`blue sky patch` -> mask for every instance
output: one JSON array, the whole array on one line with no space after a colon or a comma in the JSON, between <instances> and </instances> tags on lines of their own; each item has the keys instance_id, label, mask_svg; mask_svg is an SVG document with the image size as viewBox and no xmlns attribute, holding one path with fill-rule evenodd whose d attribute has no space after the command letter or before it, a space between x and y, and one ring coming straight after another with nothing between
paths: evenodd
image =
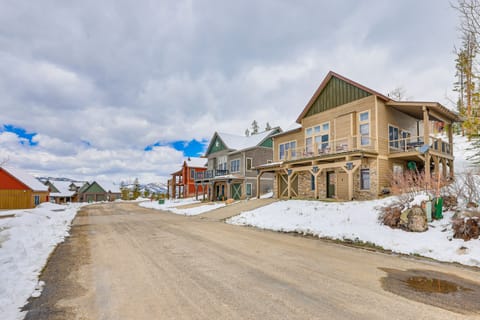
<instances>
[{"instance_id":1,"label":"blue sky patch","mask_svg":"<svg viewBox=\"0 0 480 320\"><path fill-rule=\"evenodd\" d=\"M0 132L10 132L15 134L19 137L28 140L28 145L33 146L35 146L39 143L37 142L32 141L33 137L38 133L27 133L27 131L23 128L8 124L4 124L2 130L1 128ZM20 144L25 145L26 145L26 143L24 140L20 141Z\"/></svg>"},{"instance_id":2,"label":"blue sky patch","mask_svg":"<svg viewBox=\"0 0 480 320\"><path fill-rule=\"evenodd\" d=\"M181 140L169 142L161 143L163 142L157 142L148 146L144 148L144 151L151 151L154 147L161 146L168 146L173 148L176 150L183 152L184 156L189 157L198 157L202 155L205 151L208 141L206 140L199 141L194 139L190 141L185 141Z\"/></svg>"}]
</instances>

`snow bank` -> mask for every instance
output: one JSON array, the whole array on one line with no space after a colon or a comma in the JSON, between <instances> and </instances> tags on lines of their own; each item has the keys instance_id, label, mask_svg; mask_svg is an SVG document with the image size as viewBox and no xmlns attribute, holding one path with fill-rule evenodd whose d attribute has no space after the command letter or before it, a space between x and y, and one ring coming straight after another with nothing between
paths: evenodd
<instances>
[{"instance_id":1,"label":"snow bank","mask_svg":"<svg viewBox=\"0 0 480 320\"><path fill-rule=\"evenodd\" d=\"M308 234L334 239L368 242L398 253L409 254L416 254L442 261L453 262L480 267L480 240L465 242L460 239L452 239L453 233L451 226L452 211L444 213L444 219L430 223L428 232L419 233L406 232L398 229L392 229L378 223L377 218L379 213L376 207L388 204L392 198L382 200L359 202L330 203L315 201L294 200L280 201L258 209L241 214L228 220L227 223L238 225L248 225L270 230Z\"/></svg>"},{"instance_id":2,"label":"snow bank","mask_svg":"<svg viewBox=\"0 0 480 320\"><path fill-rule=\"evenodd\" d=\"M24 315L20 309L31 295L38 296L40 295L43 284L38 282L38 277L49 256L58 243L62 242L67 235L72 221L77 211L83 204L76 203L67 205L59 205L48 203L44 203L34 209L3 211L2 214L12 214L16 217L0 219L0 314L2 319L23 319Z\"/></svg>"},{"instance_id":3,"label":"snow bank","mask_svg":"<svg viewBox=\"0 0 480 320\"><path fill-rule=\"evenodd\" d=\"M158 201L149 201L138 204L143 207L148 208L160 210L169 211L176 214L189 216L201 214L221 207L225 207L225 203L221 203L209 204L201 205L190 208L177 208L184 205L193 204L200 204L200 201L196 200L193 198L187 198L185 199L181 199L165 200L165 204L158 204Z\"/></svg>"}]
</instances>

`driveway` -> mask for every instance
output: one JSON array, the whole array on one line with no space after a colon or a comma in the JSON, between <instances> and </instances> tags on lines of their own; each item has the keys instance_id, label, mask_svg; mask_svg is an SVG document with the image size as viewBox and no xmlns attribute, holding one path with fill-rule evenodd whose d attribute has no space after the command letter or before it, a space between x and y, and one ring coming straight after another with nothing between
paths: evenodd
<instances>
[{"instance_id":1,"label":"driveway","mask_svg":"<svg viewBox=\"0 0 480 320\"><path fill-rule=\"evenodd\" d=\"M450 293L428 293L419 295L417 289L410 291L398 284L388 281L387 275L395 277L407 272L423 272L461 278L467 287L471 281L478 281L480 274L477 270L429 261L362 250L314 239L224 224L221 219L256 205L252 201L238 204L200 216L188 217L142 208L132 202L86 206L76 217L69 238L56 249L42 275L46 285L42 297L29 301L27 319L387 319L476 319L480 317L477 307L478 298L476 288L463 291L457 287L457 298ZM442 299L446 298L456 299L463 296L464 305ZM469 299L474 299L473 308Z\"/></svg>"}]
</instances>

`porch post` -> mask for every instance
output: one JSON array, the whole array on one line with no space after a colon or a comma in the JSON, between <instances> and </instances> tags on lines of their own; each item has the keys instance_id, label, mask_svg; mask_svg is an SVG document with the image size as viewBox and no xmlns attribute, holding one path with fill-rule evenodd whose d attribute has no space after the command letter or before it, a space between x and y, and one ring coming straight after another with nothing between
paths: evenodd
<instances>
[{"instance_id":1,"label":"porch post","mask_svg":"<svg viewBox=\"0 0 480 320\"><path fill-rule=\"evenodd\" d=\"M287 174L287 196L290 200L291 196L291 176L293 175L293 171L291 174Z\"/></svg>"},{"instance_id":2,"label":"porch post","mask_svg":"<svg viewBox=\"0 0 480 320\"><path fill-rule=\"evenodd\" d=\"M198 185L196 182L195 187L195 197L198 202Z\"/></svg>"},{"instance_id":3,"label":"porch post","mask_svg":"<svg viewBox=\"0 0 480 320\"><path fill-rule=\"evenodd\" d=\"M453 155L453 124L452 121L449 125L448 133L449 147L449 154Z\"/></svg>"},{"instance_id":4,"label":"porch post","mask_svg":"<svg viewBox=\"0 0 480 320\"><path fill-rule=\"evenodd\" d=\"M429 137L430 133L429 120L429 115L428 110L424 105L423 107L423 113L424 131L424 144L428 144L429 146Z\"/></svg>"},{"instance_id":5,"label":"porch post","mask_svg":"<svg viewBox=\"0 0 480 320\"><path fill-rule=\"evenodd\" d=\"M231 198L231 183L228 179L227 182L226 186L227 188L226 197L225 201L226 200Z\"/></svg>"},{"instance_id":6,"label":"porch post","mask_svg":"<svg viewBox=\"0 0 480 320\"><path fill-rule=\"evenodd\" d=\"M449 169L450 178L454 179L454 162L453 160L449 160L449 167L450 171Z\"/></svg>"},{"instance_id":7,"label":"porch post","mask_svg":"<svg viewBox=\"0 0 480 320\"><path fill-rule=\"evenodd\" d=\"M446 179L447 177L447 159L443 158L442 159L442 173L443 179Z\"/></svg>"},{"instance_id":8,"label":"porch post","mask_svg":"<svg viewBox=\"0 0 480 320\"><path fill-rule=\"evenodd\" d=\"M431 157L428 151L427 152L425 155L425 166L424 164L425 180L428 185L430 182L431 174L430 169Z\"/></svg>"},{"instance_id":9,"label":"porch post","mask_svg":"<svg viewBox=\"0 0 480 320\"><path fill-rule=\"evenodd\" d=\"M263 174L263 172L262 172L257 175L256 184L257 182L256 191L256 196L258 200L260 197L260 185L261 177Z\"/></svg>"}]
</instances>

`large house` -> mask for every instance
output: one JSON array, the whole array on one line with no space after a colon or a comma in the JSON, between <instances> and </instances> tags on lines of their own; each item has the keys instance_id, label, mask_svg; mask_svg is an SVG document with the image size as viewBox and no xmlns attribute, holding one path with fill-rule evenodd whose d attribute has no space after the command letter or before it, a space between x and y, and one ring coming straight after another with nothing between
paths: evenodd
<instances>
[{"instance_id":1,"label":"large house","mask_svg":"<svg viewBox=\"0 0 480 320\"><path fill-rule=\"evenodd\" d=\"M309 198L322 199L331 198L343 200L362 199L371 199L389 191L392 175L409 170L424 172L428 180L433 172L446 178L454 175L452 123L459 120L458 115L437 102L397 101L333 72L330 71L297 119L298 128L274 135L274 148L273 163L257 166L259 179L265 174L274 174L274 196L280 198ZM433 135L431 127L442 127L444 131L442 135Z\"/></svg>"},{"instance_id":2,"label":"large house","mask_svg":"<svg viewBox=\"0 0 480 320\"><path fill-rule=\"evenodd\" d=\"M195 174L198 172L203 172L207 170L206 165L208 160L204 158L194 157L189 157L184 160L181 169L171 174L172 178L168 182L168 189L167 193L173 198L183 198L196 196L197 192L203 193L203 190L201 186L197 189L195 185Z\"/></svg>"},{"instance_id":3,"label":"large house","mask_svg":"<svg viewBox=\"0 0 480 320\"><path fill-rule=\"evenodd\" d=\"M74 202L77 198L77 188L71 181L67 181L47 180L44 184L49 187L50 193L50 201L58 204L65 203Z\"/></svg>"},{"instance_id":4,"label":"large house","mask_svg":"<svg viewBox=\"0 0 480 320\"><path fill-rule=\"evenodd\" d=\"M204 172L197 172L195 178L195 183L197 190L203 188L203 200L207 196L209 200L224 200L229 198L238 199L244 199L254 196L258 193L264 193L272 190L273 186L273 175L264 175L257 185L257 173L254 167L262 164L271 162L273 158L272 141L272 135L279 133L281 129L277 127L270 130L247 136L240 136L229 134L215 132L210 142L205 156L208 158L207 170ZM197 192L197 196L201 193Z\"/></svg>"},{"instance_id":5,"label":"large house","mask_svg":"<svg viewBox=\"0 0 480 320\"><path fill-rule=\"evenodd\" d=\"M24 171L16 168L6 167L0 167L0 209L20 209L33 208L43 202L49 201L49 188L31 175Z\"/></svg>"}]
</instances>

